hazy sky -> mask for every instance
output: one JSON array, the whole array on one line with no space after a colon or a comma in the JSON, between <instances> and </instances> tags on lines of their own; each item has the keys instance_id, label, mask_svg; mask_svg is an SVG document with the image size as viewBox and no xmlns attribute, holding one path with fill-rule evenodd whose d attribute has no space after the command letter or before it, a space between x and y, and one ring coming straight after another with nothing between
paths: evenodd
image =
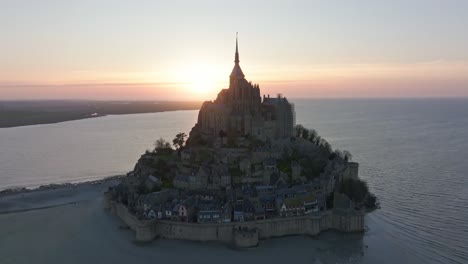
<instances>
[{"instance_id":1,"label":"hazy sky","mask_svg":"<svg viewBox=\"0 0 468 264\"><path fill-rule=\"evenodd\" d=\"M174 100L213 99L219 90L228 86L228 77L233 66L235 43L235 32L239 31L239 46L241 66L247 79L259 84L263 93L275 94L280 92L289 97L468 97L468 1L461 0L323 1L192 1L56 0L0 0L0 99L84 98L89 99L167 99Z\"/></svg>"}]
</instances>

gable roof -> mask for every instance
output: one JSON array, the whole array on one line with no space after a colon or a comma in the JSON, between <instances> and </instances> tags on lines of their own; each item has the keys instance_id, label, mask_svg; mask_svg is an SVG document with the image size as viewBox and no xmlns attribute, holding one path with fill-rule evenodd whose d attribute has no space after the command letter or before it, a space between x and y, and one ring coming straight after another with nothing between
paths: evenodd
<instances>
[{"instance_id":1,"label":"gable roof","mask_svg":"<svg viewBox=\"0 0 468 264\"><path fill-rule=\"evenodd\" d=\"M289 208L297 208L303 206L303 201L301 199L297 198L285 198L283 202L286 207Z\"/></svg>"}]
</instances>

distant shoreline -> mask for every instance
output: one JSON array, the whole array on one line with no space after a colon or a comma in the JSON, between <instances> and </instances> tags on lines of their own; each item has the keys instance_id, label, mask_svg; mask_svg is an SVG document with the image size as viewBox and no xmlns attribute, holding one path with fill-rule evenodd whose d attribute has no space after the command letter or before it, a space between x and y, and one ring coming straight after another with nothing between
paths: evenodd
<instances>
[{"instance_id":1,"label":"distant shoreline","mask_svg":"<svg viewBox=\"0 0 468 264\"><path fill-rule=\"evenodd\" d=\"M7 214L21 213L30 211L47 209L62 206L81 204L81 203L98 198L101 199L103 193L108 190L109 187L114 186L119 183L121 178L126 175L117 175L98 180L76 183L54 184L44 185L38 188L33 189L19 188L0 191L0 215Z\"/></svg>"},{"instance_id":2,"label":"distant shoreline","mask_svg":"<svg viewBox=\"0 0 468 264\"><path fill-rule=\"evenodd\" d=\"M35 122L28 123L16 125L1 125L0 128L8 128L21 127L39 125L54 124L66 122L73 121L88 119L101 117L108 116L106 115L97 115L95 116L86 116L74 118L65 119L61 119L52 121L41 121L39 120Z\"/></svg>"},{"instance_id":3,"label":"distant shoreline","mask_svg":"<svg viewBox=\"0 0 468 264\"><path fill-rule=\"evenodd\" d=\"M185 110L196 110L200 109L202 102L196 101L174 102L142 101L132 101L128 102L124 101L0 101L0 128L7 128L33 125L50 124L87 119L112 115L136 114L151 113Z\"/></svg>"},{"instance_id":4,"label":"distant shoreline","mask_svg":"<svg viewBox=\"0 0 468 264\"><path fill-rule=\"evenodd\" d=\"M0 197L3 197L11 195L21 194L34 192L39 191L52 190L71 187L74 188L78 187L82 185L92 185L105 183L111 181L120 180L127 175L123 174L119 175L108 176L101 179L95 180L86 180L81 182L77 182L55 183L41 185L37 187L17 187L7 188L0 191Z\"/></svg>"}]
</instances>

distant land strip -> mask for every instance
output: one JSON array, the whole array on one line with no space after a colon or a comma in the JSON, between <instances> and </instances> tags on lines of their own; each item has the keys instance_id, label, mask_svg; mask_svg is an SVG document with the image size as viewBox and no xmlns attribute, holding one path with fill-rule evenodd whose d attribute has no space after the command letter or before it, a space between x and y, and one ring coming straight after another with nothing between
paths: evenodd
<instances>
[{"instance_id":1,"label":"distant land strip","mask_svg":"<svg viewBox=\"0 0 468 264\"><path fill-rule=\"evenodd\" d=\"M111 115L134 114L143 113L152 113L168 111L187 110L196 110L200 109L202 101L95 101L55 100L48 101L0 101L0 128L24 126L42 124L48 124Z\"/></svg>"},{"instance_id":2,"label":"distant land strip","mask_svg":"<svg viewBox=\"0 0 468 264\"><path fill-rule=\"evenodd\" d=\"M6 214L21 213L31 211L40 210L58 207L63 206L71 205L75 205L79 203L88 200L83 200L79 201L76 201L63 203L46 206L29 208L21 209L17 209L8 211L0 211L0 215Z\"/></svg>"}]
</instances>

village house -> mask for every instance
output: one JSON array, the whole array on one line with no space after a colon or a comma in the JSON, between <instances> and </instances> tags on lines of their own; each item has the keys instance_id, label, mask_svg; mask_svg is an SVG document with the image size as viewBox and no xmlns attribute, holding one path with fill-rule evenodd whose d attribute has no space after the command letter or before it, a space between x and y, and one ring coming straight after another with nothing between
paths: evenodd
<instances>
[{"instance_id":1,"label":"village house","mask_svg":"<svg viewBox=\"0 0 468 264\"><path fill-rule=\"evenodd\" d=\"M138 208L144 212L145 212L149 211L152 207L156 205L161 204L167 200L170 199L177 197L177 191L175 190L167 189L162 191L154 192L150 193L140 197L138 200L138 204L137 208Z\"/></svg>"},{"instance_id":2,"label":"village house","mask_svg":"<svg viewBox=\"0 0 468 264\"><path fill-rule=\"evenodd\" d=\"M154 206L149 210L143 214L146 219L154 219L158 218L158 214L157 214L159 211L157 207L159 206ZM159 216L159 219L161 219L161 216Z\"/></svg>"},{"instance_id":3,"label":"village house","mask_svg":"<svg viewBox=\"0 0 468 264\"><path fill-rule=\"evenodd\" d=\"M304 193L300 191L296 191L292 188L287 191L287 195L280 196L277 200L278 211L280 216L287 217L315 213L319 211L319 204L317 199L314 194L310 193ZM290 195L292 194L292 190L296 195Z\"/></svg>"},{"instance_id":4,"label":"village house","mask_svg":"<svg viewBox=\"0 0 468 264\"><path fill-rule=\"evenodd\" d=\"M227 223L232 221L232 207L230 202L226 202L224 206L222 207L223 213L223 215L222 222Z\"/></svg>"},{"instance_id":5,"label":"village house","mask_svg":"<svg viewBox=\"0 0 468 264\"><path fill-rule=\"evenodd\" d=\"M302 199L304 206L304 213L307 214L315 213L319 211L319 206L317 198L312 194L310 194L306 196L302 198Z\"/></svg>"},{"instance_id":6,"label":"village house","mask_svg":"<svg viewBox=\"0 0 468 264\"><path fill-rule=\"evenodd\" d=\"M245 221L244 216L243 207L242 203L238 203L234 205L233 214L233 221L237 222L241 222Z\"/></svg>"},{"instance_id":7,"label":"village house","mask_svg":"<svg viewBox=\"0 0 468 264\"><path fill-rule=\"evenodd\" d=\"M201 203L198 205L197 222L200 223L220 222L224 221L224 216L223 211L220 205L216 203Z\"/></svg>"},{"instance_id":8,"label":"village house","mask_svg":"<svg viewBox=\"0 0 468 264\"><path fill-rule=\"evenodd\" d=\"M287 198L292 198L296 197L298 193L297 192L295 189L291 188L287 188L283 189L280 189L276 191L276 195L278 199L282 199L283 200Z\"/></svg>"},{"instance_id":9,"label":"village house","mask_svg":"<svg viewBox=\"0 0 468 264\"><path fill-rule=\"evenodd\" d=\"M257 198L254 202L253 200L254 212L254 219L257 220L265 220L266 218L266 211L264 207L262 205L258 199Z\"/></svg>"},{"instance_id":10,"label":"village house","mask_svg":"<svg viewBox=\"0 0 468 264\"><path fill-rule=\"evenodd\" d=\"M305 209L304 204L302 200L298 198L286 198L279 202L279 208L278 212L281 217L287 217L303 215L305 211Z\"/></svg>"},{"instance_id":11,"label":"village house","mask_svg":"<svg viewBox=\"0 0 468 264\"><path fill-rule=\"evenodd\" d=\"M187 163L190 162L192 155L192 151L190 149L184 148L181 152L180 154L181 158L182 161Z\"/></svg>"},{"instance_id":12,"label":"village house","mask_svg":"<svg viewBox=\"0 0 468 264\"><path fill-rule=\"evenodd\" d=\"M234 210L233 215L234 221L240 221L238 222L246 221L250 221L255 219L255 208L253 204L249 198L246 198L239 202L234 206Z\"/></svg>"},{"instance_id":13,"label":"village house","mask_svg":"<svg viewBox=\"0 0 468 264\"><path fill-rule=\"evenodd\" d=\"M192 217L195 210L194 209L196 201L195 201L194 197L190 197L179 203L176 203L173 210L174 215L177 215L177 220L179 221L183 221L187 222L191 220Z\"/></svg>"},{"instance_id":14,"label":"village house","mask_svg":"<svg viewBox=\"0 0 468 264\"><path fill-rule=\"evenodd\" d=\"M255 187L257 196L260 197L270 196L275 194L276 189L274 186L270 185L258 185L256 186Z\"/></svg>"},{"instance_id":15,"label":"village house","mask_svg":"<svg viewBox=\"0 0 468 264\"><path fill-rule=\"evenodd\" d=\"M276 198L274 194L272 194L274 195L258 197L261 204L265 211L266 217L271 217L275 216L277 210L276 205Z\"/></svg>"},{"instance_id":16,"label":"village house","mask_svg":"<svg viewBox=\"0 0 468 264\"><path fill-rule=\"evenodd\" d=\"M212 190L196 190L198 191L191 192L191 194L198 198L199 201L203 203L206 203L218 201L220 200L219 193L219 192Z\"/></svg>"},{"instance_id":17,"label":"village house","mask_svg":"<svg viewBox=\"0 0 468 264\"><path fill-rule=\"evenodd\" d=\"M263 165L265 169L266 170L271 171L275 171L277 168L277 162L275 158L271 157L268 158L267 158L263 161Z\"/></svg>"},{"instance_id":18,"label":"village house","mask_svg":"<svg viewBox=\"0 0 468 264\"><path fill-rule=\"evenodd\" d=\"M165 206L163 206L163 219L172 220L173 213L172 210L173 206L169 203L170 204L165 204Z\"/></svg>"}]
</instances>

